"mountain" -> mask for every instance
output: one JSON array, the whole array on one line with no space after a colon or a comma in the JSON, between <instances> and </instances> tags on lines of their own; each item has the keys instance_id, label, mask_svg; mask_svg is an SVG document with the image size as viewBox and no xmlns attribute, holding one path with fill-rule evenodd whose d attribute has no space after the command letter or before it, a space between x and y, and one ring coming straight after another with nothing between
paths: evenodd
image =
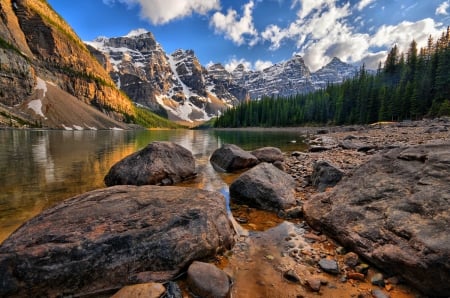
<instances>
[{"instance_id":1,"label":"mountain","mask_svg":"<svg viewBox=\"0 0 450 298\"><path fill-rule=\"evenodd\" d=\"M135 114L133 103L117 89L106 71L90 53L84 44L67 24L45 1L35 0L1 0L0 9L0 124L8 126L41 126L51 128L84 129L113 128L126 128L124 121Z\"/></svg>"},{"instance_id":2,"label":"mountain","mask_svg":"<svg viewBox=\"0 0 450 298\"><path fill-rule=\"evenodd\" d=\"M296 55L289 60L275 64L261 71L246 70L242 64L238 65L235 70L233 70L231 74L235 82L240 86L248 90L251 99L257 99L263 96L281 96L286 97L292 95L311 92L325 87L329 83L340 83L346 79L354 76L357 72L357 68L349 64L343 62L337 58L333 58L331 62L313 74L305 64L303 59L300 55Z\"/></svg>"},{"instance_id":3,"label":"mountain","mask_svg":"<svg viewBox=\"0 0 450 298\"><path fill-rule=\"evenodd\" d=\"M208 120L228 108L235 105L245 98L246 94L245 90L239 90L239 86L233 86L231 82L227 82L210 73L202 66L192 50L178 50L168 56L150 32L135 31L123 37L108 38L102 37L98 38L92 42L86 42L91 51L109 72L116 85L128 95L133 101L175 121L185 121L191 123Z\"/></svg>"},{"instance_id":4,"label":"mountain","mask_svg":"<svg viewBox=\"0 0 450 298\"><path fill-rule=\"evenodd\" d=\"M320 69L316 72L312 74L311 78L313 82L315 89L320 89L324 88L329 84L337 84L342 82L346 79L353 78L356 74L358 69L355 66L342 62L339 58L335 57L329 63Z\"/></svg>"}]
</instances>

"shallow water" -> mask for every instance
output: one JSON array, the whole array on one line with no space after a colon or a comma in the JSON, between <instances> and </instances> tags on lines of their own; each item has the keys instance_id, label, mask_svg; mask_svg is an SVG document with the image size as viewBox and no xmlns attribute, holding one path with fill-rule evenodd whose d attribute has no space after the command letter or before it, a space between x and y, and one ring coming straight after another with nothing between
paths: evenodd
<instances>
[{"instance_id":1,"label":"shallow water","mask_svg":"<svg viewBox=\"0 0 450 298\"><path fill-rule=\"evenodd\" d=\"M98 131L57 131L35 130L0 130L0 243L23 223L47 208L67 198L95 189L105 187L103 179L112 165L126 156L144 147L153 141L171 141L177 143L190 150L195 157L198 175L195 179L185 182L183 186L196 187L209 190L219 191L228 197L228 186L238 175L215 172L209 162L209 158L213 151L225 143L234 143L249 151L263 146L276 146L286 152L305 149L300 133L292 130L282 131L253 130L249 131L204 131L182 130ZM263 218L262 223L274 221L258 214Z\"/></svg>"}]
</instances>

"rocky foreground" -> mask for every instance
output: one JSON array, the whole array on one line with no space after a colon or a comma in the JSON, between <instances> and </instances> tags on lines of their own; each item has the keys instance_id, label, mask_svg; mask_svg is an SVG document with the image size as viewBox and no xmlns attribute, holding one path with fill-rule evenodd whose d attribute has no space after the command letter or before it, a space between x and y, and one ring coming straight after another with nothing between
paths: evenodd
<instances>
[{"instance_id":1,"label":"rocky foreground","mask_svg":"<svg viewBox=\"0 0 450 298\"><path fill-rule=\"evenodd\" d=\"M450 122L447 118L432 121L380 124L366 127L312 128L298 130L309 142L309 152L281 152L276 148L262 148L249 153L236 146L226 145L216 151L210 159L216 169L232 172L252 166L230 185L233 216L228 213L224 198L220 193L166 185L195 176L192 158L181 146L164 142L155 142L120 162L114 167L117 177L135 177L131 180L111 179L111 184L157 184L162 186L117 185L76 196L46 211L23 225L0 246L0 296L94 296L135 297L143 293L150 297L182 297L181 284L185 295L209 297L311 297L319 294L325 297L450 297L450 235L449 230ZM258 231L260 222L271 228ZM223 270L207 263L213 261ZM140 161L144 161L147 167L141 168Z\"/></svg>"}]
</instances>

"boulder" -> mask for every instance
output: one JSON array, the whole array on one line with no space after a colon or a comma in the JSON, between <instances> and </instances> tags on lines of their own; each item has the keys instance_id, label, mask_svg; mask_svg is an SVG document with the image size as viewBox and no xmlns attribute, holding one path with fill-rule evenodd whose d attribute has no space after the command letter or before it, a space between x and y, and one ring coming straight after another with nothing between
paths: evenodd
<instances>
[{"instance_id":1,"label":"boulder","mask_svg":"<svg viewBox=\"0 0 450 298\"><path fill-rule=\"evenodd\" d=\"M274 211L286 210L296 205L295 192L296 182L290 175L280 170L271 164L267 163L262 163L244 173L235 180L230 186L230 197L234 200L257 208Z\"/></svg>"},{"instance_id":2,"label":"boulder","mask_svg":"<svg viewBox=\"0 0 450 298\"><path fill-rule=\"evenodd\" d=\"M275 163L276 161L282 162L284 161L284 157L282 152L279 148L273 147L263 147L250 152L253 155L257 158L259 162Z\"/></svg>"},{"instance_id":3,"label":"boulder","mask_svg":"<svg viewBox=\"0 0 450 298\"><path fill-rule=\"evenodd\" d=\"M159 185L157 184L168 185L175 184L195 176L195 160L191 152L180 145L170 142L152 142L140 151L134 153L115 164L109 171L103 180L107 186L120 185Z\"/></svg>"},{"instance_id":4,"label":"boulder","mask_svg":"<svg viewBox=\"0 0 450 298\"><path fill-rule=\"evenodd\" d=\"M330 191L313 196L304 205L304 215L310 225L336 238L340 243L390 274L400 275L413 286L430 296L450 297L450 225L450 143L431 145L421 145L410 147L397 148L378 154Z\"/></svg>"},{"instance_id":5,"label":"boulder","mask_svg":"<svg viewBox=\"0 0 450 298\"><path fill-rule=\"evenodd\" d=\"M211 264L194 261L189 267L187 273L187 283L190 289L195 295L199 297L212 298L224 298L229 297L230 287L230 278L226 273L215 266Z\"/></svg>"},{"instance_id":6,"label":"boulder","mask_svg":"<svg viewBox=\"0 0 450 298\"><path fill-rule=\"evenodd\" d=\"M317 187L318 191L321 192L325 191L325 188L335 186L342 178L344 173L326 161L319 161L313 164L313 171L311 177L312 185Z\"/></svg>"},{"instance_id":7,"label":"boulder","mask_svg":"<svg viewBox=\"0 0 450 298\"><path fill-rule=\"evenodd\" d=\"M258 159L253 155L237 146L233 144L224 144L223 146L215 150L211 156L210 161L214 168L221 171L227 172L231 172L243 169L250 168L254 166L258 163Z\"/></svg>"},{"instance_id":8,"label":"boulder","mask_svg":"<svg viewBox=\"0 0 450 298\"><path fill-rule=\"evenodd\" d=\"M116 186L108 188L96 190L71 198L49 209L27 222L0 245L0 296L67 296L101 292L105 289L119 289L127 284L144 283L152 281L163 282L173 279L186 269L189 264L195 260L214 257L218 252L230 249L234 243L234 232L226 210L225 199L220 193L191 188L168 186Z\"/></svg>"}]
</instances>

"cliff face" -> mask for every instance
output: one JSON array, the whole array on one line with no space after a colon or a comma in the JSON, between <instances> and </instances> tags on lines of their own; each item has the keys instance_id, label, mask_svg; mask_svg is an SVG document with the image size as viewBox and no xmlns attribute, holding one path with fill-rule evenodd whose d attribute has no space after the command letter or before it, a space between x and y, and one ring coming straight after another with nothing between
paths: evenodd
<instances>
[{"instance_id":1,"label":"cliff face","mask_svg":"<svg viewBox=\"0 0 450 298\"><path fill-rule=\"evenodd\" d=\"M102 62L104 67L108 69L117 86L127 94L134 102L149 108L157 113L166 115L172 120L192 122L208 120L225 109L238 103L246 97L246 92L241 89L241 93L231 91L226 84L212 76L208 72L200 63L193 50L178 50L169 55L163 49L156 41L153 35L149 32L135 31L124 37L107 38L101 37L87 43L93 54Z\"/></svg>"},{"instance_id":2,"label":"cliff face","mask_svg":"<svg viewBox=\"0 0 450 298\"><path fill-rule=\"evenodd\" d=\"M77 114L78 110L93 111L93 106L103 113L92 117L104 120L95 123L96 128L110 128L111 121L119 127L126 126L121 122L128 116L133 116L134 110L132 102L118 90L106 71L89 51L85 45L65 22L44 0L0 0L0 102L3 106L3 118L8 117L4 115L10 113L9 118L26 123L37 123L45 127L54 128L72 127L87 128L94 124L85 123L88 119L81 118L77 123L73 123L60 116L54 118L52 114L60 114L63 107L60 103L63 99L53 96L54 91L78 99L80 105L75 105L72 114ZM43 112L37 112L34 107L40 107ZM53 88L43 88L49 83ZM57 119L62 123L55 123L52 119ZM34 100L39 102L29 103Z\"/></svg>"}]
</instances>

